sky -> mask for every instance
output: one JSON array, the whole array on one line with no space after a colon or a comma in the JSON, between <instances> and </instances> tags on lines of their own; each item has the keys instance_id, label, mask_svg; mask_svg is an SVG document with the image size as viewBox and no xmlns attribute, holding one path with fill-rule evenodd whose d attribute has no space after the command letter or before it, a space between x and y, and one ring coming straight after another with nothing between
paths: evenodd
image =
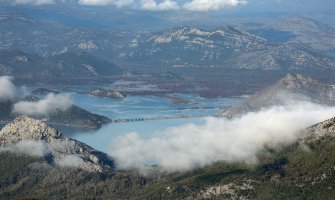
<instances>
[{"instance_id":1,"label":"sky","mask_svg":"<svg viewBox=\"0 0 335 200\"><path fill-rule=\"evenodd\" d=\"M115 8L128 8L136 10L163 11L184 11L182 10L191 11L203 12L220 11L225 9L238 8L246 11L251 10L258 11L256 10L269 11L288 11L292 12L299 11L322 11L335 9L335 4L334 0L263 0L0 0L1 3L9 3L13 5L36 5L34 6L51 5L68 3L77 4L83 6L109 6Z\"/></svg>"}]
</instances>

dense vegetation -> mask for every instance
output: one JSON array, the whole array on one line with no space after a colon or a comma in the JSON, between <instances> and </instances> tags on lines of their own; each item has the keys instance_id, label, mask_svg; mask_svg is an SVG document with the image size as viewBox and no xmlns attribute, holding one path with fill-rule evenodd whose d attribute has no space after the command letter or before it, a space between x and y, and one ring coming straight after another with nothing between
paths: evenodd
<instances>
[{"instance_id":1,"label":"dense vegetation","mask_svg":"<svg viewBox=\"0 0 335 200\"><path fill-rule=\"evenodd\" d=\"M259 156L259 162L253 165L242 163L217 163L204 168L182 173L159 175L153 175L149 177L143 177L136 172L90 173L77 169L63 169L50 166L38 159L4 152L0 153L0 195L1 199L30 197L45 199L171 199L200 199L205 198L216 199L244 197L250 199L333 199L335 195L335 137L327 136L316 142L305 145L295 144L279 152L265 153Z\"/></svg>"}]
</instances>

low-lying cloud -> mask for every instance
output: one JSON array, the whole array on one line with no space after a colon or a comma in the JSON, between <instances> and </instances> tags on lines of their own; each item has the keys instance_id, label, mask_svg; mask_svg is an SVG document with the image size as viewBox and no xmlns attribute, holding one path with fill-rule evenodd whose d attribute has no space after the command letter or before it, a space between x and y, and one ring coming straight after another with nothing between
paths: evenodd
<instances>
[{"instance_id":1,"label":"low-lying cloud","mask_svg":"<svg viewBox=\"0 0 335 200\"><path fill-rule=\"evenodd\" d=\"M62 149L66 149L71 144L63 143L54 143L57 145L51 144L49 144L43 141L39 140L22 140L15 144L10 145L4 148L0 148L0 152L10 152L19 155L25 155L40 158L47 156L56 152L62 151ZM62 167L72 167L77 168L81 166L81 165L84 166L85 164L83 160L80 156L80 155L75 154L71 154L69 155L64 155L57 157L57 164ZM37 167L39 167L39 163Z\"/></svg>"},{"instance_id":2,"label":"low-lying cloud","mask_svg":"<svg viewBox=\"0 0 335 200\"><path fill-rule=\"evenodd\" d=\"M12 112L16 114L24 114L32 116L36 116L47 115L54 112L58 110L64 111L71 107L72 103L71 95L67 94L49 94L43 99L39 100L35 102L27 101L21 101L17 103L15 103Z\"/></svg>"},{"instance_id":3,"label":"low-lying cloud","mask_svg":"<svg viewBox=\"0 0 335 200\"><path fill-rule=\"evenodd\" d=\"M2 149L0 151L6 151L14 153L21 155L26 155L36 157L43 157L52 152L52 150L49 146L49 145L42 141L36 141L28 140L24 140L12 145Z\"/></svg>"},{"instance_id":4,"label":"low-lying cloud","mask_svg":"<svg viewBox=\"0 0 335 200\"><path fill-rule=\"evenodd\" d=\"M327 119L333 117L335 112L335 107L330 107L304 102L295 102L294 104L283 106L275 106L259 112L246 114L240 118L229 120L221 118L207 118L204 125L187 124L189 125L170 128L155 136L150 138L143 138L137 133L130 133L126 135L118 137L113 143L109 153L112 156L116 159L117 167L123 169L144 169L147 164L154 163L159 165L165 171L171 172L189 170L211 164L220 161L228 162L241 161L248 163L252 163L257 162L257 156L260 152L265 151L269 148L278 149L295 142L301 135L303 129L314 124Z\"/></svg>"},{"instance_id":5,"label":"low-lying cloud","mask_svg":"<svg viewBox=\"0 0 335 200\"><path fill-rule=\"evenodd\" d=\"M62 167L73 167L77 168L80 167L80 166L85 164L82 158L81 159L79 155L71 154L73 155L66 155L61 159L59 160L58 164Z\"/></svg>"},{"instance_id":6,"label":"low-lying cloud","mask_svg":"<svg viewBox=\"0 0 335 200\"><path fill-rule=\"evenodd\" d=\"M13 77L7 76L0 76L0 102L8 100L13 100L16 94L16 88L12 81L13 79Z\"/></svg>"},{"instance_id":7,"label":"low-lying cloud","mask_svg":"<svg viewBox=\"0 0 335 200\"><path fill-rule=\"evenodd\" d=\"M17 114L25 114L31 116L44 116L54 112L58 110L64 111L71 107L73 103L72 99L70 94L49 94L41 100L35 101L20 101L15 103L12 110L12 113ZM14 102L25 97L28 94L24 87L16 87L13 83L13 77L7 76L0 76L0 102L7 101L12 101Z\"/></svg>"}]
</instances>

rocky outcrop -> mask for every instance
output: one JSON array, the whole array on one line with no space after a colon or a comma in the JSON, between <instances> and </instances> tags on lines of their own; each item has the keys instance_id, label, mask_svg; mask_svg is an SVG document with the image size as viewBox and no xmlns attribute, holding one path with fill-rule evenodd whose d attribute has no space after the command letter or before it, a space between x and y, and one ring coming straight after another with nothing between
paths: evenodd
<instances>
[{"instance_id":1,"label":"rocky outcrop","mask_svg":"<svg viewBox=\"0 0 335 200\"><path fill-rule=\"evenodd\" d=\"M22 116L17 118L3 128L0 132L0 147L3 149L12 150L19 147L22 142L30 141L30 148L26 147L28 151L38 148L37 144L42 145L45 152L42 153L43 157L52 165L65 166L77 167L90 172L99 172L113 169L113 161L105 154L96 150L85 144L62 135L61 133L44 122L26 116Z\"/></svg>"},{"instance_id":2,"label":"rocky outcrop","mask_svg":"<svg viewBox=\"0 0 335 200\"><path fill-rule=\"evenodd\" d=\"M312 143L317 141L327 136L334 136L335 134L335 117L319 123L311 127L306 130L307 133L303 139L306 143Z\"/></svg>"},{"instance_id":3,"label":"rocky outcrop","mask_svg":"<svg viewBox=\"0 0 335 200\"><path fill-rule=\"evenodd\" d=\"M122 92L121 91L109 90L101 88L100 89L96 89L89 92L90 95L101 97L113 98L118 99L122 99L126 97L126 95Z\"/></svg>"},{"instance_id":4,"label":"rocky outcrop","mask_svg":"<svg viewBox=\"0 0 335 200\"><path fill-rule=\"evenodd\" d=\"M88 129L98 129L102 127L104 125L112 122L112 120L107 117L100 115L91 113L77 106L73 105L71 107L64 111L60 110L54 111L56 112L51 113L45 118L49 123L59 125L71 127L75 128Z\"/></svg>"},{"instance_id":5,"label":"rocky outcrop","mask_svg":"<svg viewBox=\"0 0 335 200\"><path fill-rule=\"evenodd\" d=\"M301 100L310 101L316 103L330 105L335 105L335 89L331 86L325 85L320 82L309 77L304 76L299 74L287 74L286 76L273 85L261 91L256 93L245 100L239 104L227 110L221 112L222 115L228 117L233 117L240 116L245 113L250 112L257 111L263 108L269 107L275 105L283 105L289 103L293 100Z\"/></svg>"}]
</instances>

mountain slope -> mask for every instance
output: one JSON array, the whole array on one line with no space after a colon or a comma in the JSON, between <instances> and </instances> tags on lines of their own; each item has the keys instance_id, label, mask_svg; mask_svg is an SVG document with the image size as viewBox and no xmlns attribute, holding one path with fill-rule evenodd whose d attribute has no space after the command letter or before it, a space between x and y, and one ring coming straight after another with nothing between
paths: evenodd
<instances>
[{"instance_id":1,"label":"mountain slope","mask_svg":"<svg viewBox=\"0 0 335 200\"><path fill-rule=\"evenodd\" d=\"M291 18L284 19L264 26L264 28L283 31L290 32L294 34L295 36L293 40L310 46L316 49L323 51L335 51L335 35L334 37L335 28L331 26L311 19L299 17L293 17Z\"/></svg>"},{"instance_id":2,"label":"mountain slope","mask_svg":"<svg viewBox=\"0 0 335 200\"><path fill-rule=\"evenodd\" d=\"M78 167L85 170L94 172L97 171L109 170L113 168L113 162L108 156L101 152L99 152L88 146L82 143L64 136L62 134L45 123L41 121L30 118L26 116L22 116L17 118L12 122L5 126L0 132L0 146L3 148L7 148L8 151L19 152L26 148L23 153L27 153L30 151L37 151L33 148L39 148L38 144L43 146L42 153L44 157L49 163L61 166L71 166ZM25 142L36 142L31 144Z\"/></svg>"},{"instance_id":3,"label":"mountain slope","mask_svg":"<svg viewBox=\"0 0 335 200\"><path fill-rule=\"evenodd\" d=\"M62 168L33 168L28 164L38 161L30 157L0 151L0 199L32 197L44 199L60 199L64 198L77 199L92 199L98 197L102 199L310 199L333 199L335 192L333 188L334 184L335 148L335 117L306 129L301 135L301 140L280 150L270 150L266 153L260 154L258 163L253 165L242 163L229 163L221 162L199 169L188 172L169 174L164 174L142 177L131 171L120 172L116 170L113 175L103 171L99 175L71 169L62 170Z\"/></svg>"},{"instance_id":4,"label":"mountain slope","mask_svg":"<svg viewBox=\"0 0 335 200\"><path fill-rule=\"evenodd\" d=\"M335 194L333 188L335 181L334 177L335 155L335 118L332 118L309 128L305 130L301 137L300 141L283 149L263 155L259 155L259 162L252 166L241 163L219 163L194 171L177 175L147 188L140 193L142 198L146 198L153 199L157 198L164 199L307 199L332 199Z\"/></svg>"},{"instance_id":5,"label":"mountain slope","mask_svg":"<svg viewBox=\"0 0 335 200\"><path fill-rule=\"evenodd\" d=\"M116 53L127 39L128 37L128 32L116 30L104 30L88 29L77 26L65 25L68 23L56 23L43 18L43 20L37 20L24 14L10 14L0 13L0 50L14 50L18 49L26 52L30 52L42 56L48 56L69 50L69 51L76 52L86 51L107 58L114 57Z\"/></svg>"},{"instance_id":6,"label":"mountain slope","mask_svg":"<svg viewBox=\"0 0 335 200\"><path fill-rule=\"evenodd\" d=\"M121 73L121 69L115 65L104 60L96 57L88 53L76 53L66 52L47 57L42 57L37 55L25 53L21 51L0 51L0 75L10 75L21 78L19 77L34 79L51 79L74 78L72 79L81 78L89 78L101 76L106 76L117 75Z\"/></svg>"},{"instance_id":7,"label":"mountain slope","mask_svg":"<svg viewBox=\"0 0 335 200\"><path fill-rule=\"evenodd\" d=\"M191 66L198 62L198 65L204 64L208 65L213 64L217 64L228 58L238 53L253 49L262 49L266 46L267 41L261 38L254 36L249 33L234 28L230 26L212 31L208 31L184 26L178 26L164 31L143 36L133 41L133 42L130 46L132 47L126 55L129 60L136 61L147 61L165 63L172 65L175 64L189 63Z\"/></svg>"},{"instance_id":8,"label":"mountain slope","mask_svg":"<svg viewBox=\"0 0 335 200\"><path fill-rule=\"evenodd\" d=\"M63 126L67 127L83 129L97 129L102 127L103 125L111 122L111 119L107 118L107 117L91 113L77 106L73 105L68 108L69 109L63 110L57 110L53 112L46 115L38 116L38 118L48 122L48 123L59 126ZM16 102L10 101L0 102L0 122L7 122L13 120L17 115L11 112L15 103ZM31 117L36 117L35 115Z\"/></svg>"},{"instance_id":9,"label":"mountain slope","mask_svg":"<svg viewBox=\"0 0 335 200\"><path fill-rule=\"evenodd\" d=\"M232 107L227 110L222 111L222 115L229 117L239 116L243 114L248 112L257 111L263 108L268 107L275 105L282 105L290 102L290 100L306 100L311 101L315 103L331 105L335 105L335 89L331 86L325 85L311 78L303 76L299 74L287 74L286 76L273 85L268 87L261 91L256 93L237 105Z\"/></svg>"},{"instance_id":10,"label":"mountain slope","mask_svg":"<svg viewBox=\"0 0 335 200\"><path fill-rule=\"evenodd\" d=\"M301 69L299 70L335 69L335 63L333 57L326 56L311 48L303 44L295 43L273 44L262 38L245 31L229 26L224 27L213 31L208 31L184 26L180 26L163 31L142 36L133 40L128 50L120 54L121 59L135 63L148 63L154 65L180 67L221 67L237 69L255 69L276 70Z\"/></svg>"}]
</instances>

